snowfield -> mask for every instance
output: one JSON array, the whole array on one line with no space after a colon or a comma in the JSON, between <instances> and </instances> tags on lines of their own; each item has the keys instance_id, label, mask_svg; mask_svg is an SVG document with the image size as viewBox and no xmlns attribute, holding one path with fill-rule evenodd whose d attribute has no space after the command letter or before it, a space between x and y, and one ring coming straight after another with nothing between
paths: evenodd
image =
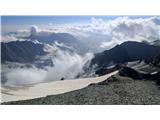
<instances>
[{"instance_id":1,"label":"snowfield","mask_svg":"<svg viewBox=\"0 0 160 120\"><path fill-rule=\"evenodd\" d=\"M55 95L64 93L76 90L81 89L87 86L92 83L97 83L105 80L111 76L117 73L119 71L115 71L113 72L108 74L100 77L90 78L77 79L71 80L56 81L45 83L41 83L33 85L30 85L22 87L23 86L17 87L1 87L1 102L6 102L13 101L24 100L37 98L41 97L45 97L49 95Z\"/></svg>"}]
</instances>

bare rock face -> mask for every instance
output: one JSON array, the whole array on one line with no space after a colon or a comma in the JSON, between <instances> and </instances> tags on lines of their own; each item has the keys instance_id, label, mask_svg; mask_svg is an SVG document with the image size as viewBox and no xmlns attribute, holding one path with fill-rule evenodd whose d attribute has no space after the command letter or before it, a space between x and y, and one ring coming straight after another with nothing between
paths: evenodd
<instances>
[{"instance_id":1,"label":"bare rock face","mask_svg":"<svg viewBox=\"0 0 160 120\"><path fill-rule=\"evenodd\" d=\"M160 46L156 46L147 44L145 43L132 41L128 41L116 46L109 50L103 51L105 52L95 54L95 56L92 60L91 62L91 66L97 65L97 69L103 69L97 71L98 74L102 74L107 73L108 70L102 70L108 67L113 64L114 65L122 64L126 64L128 62L139 61L143 61L147 64L148 64L152 63L155 57L156 56L160 54Z\"/></svg>"},{"instance_id":2,"label":"bare rock face","mask_svg":"<svg viewBox=\"0 0 160 120\"><path fill-rule=\"evenodd\" d=\"M143 78L142 75L135 70L131 68L127 67L123 67L119 72L119 75L122 76L130 77L134 79L142 79Z\"/></svg>"},{"instance_id":3,"label":"bare rock face","mask_svg":"<svg viewBox=\"0 0 160 120\"><path fill-rule=\"evenodd\" d=\"M44 45L42 44L36 44L31 41L11 41L13 42L5 43L1 43L1 48L2 52L1 57L2 62L8 61L13 62L18 62L22 63L33 62L35 60L36 56L42 56L47 54L44 50Z\"/></svg>"},{"instance_id":4,"label":"bare rock face","mask_svg":"<svg viewBox=\"0 0 160 120\"><path fill-rule=\"evenodd\" d=\"M131 77L129 78L137 79L142 80L140 79L149 80L156 80L159 84L160 78L160 72L154 73L155 74L151 74L147 73L149 74L141 73L140 73L133 69L128 67L124 67L119 71L119 75L122 76Z\"/></svg>"},{"instance_id":5,"label":"bare rock face","mask_svg":"<svg viewBox=\"0 0 160 120\"><path fill-rule=\"evenodd\" d=\"M158 55L157 55L153 61L153 65L160 68L160 54Z\"/></svg>"}]
</instances>

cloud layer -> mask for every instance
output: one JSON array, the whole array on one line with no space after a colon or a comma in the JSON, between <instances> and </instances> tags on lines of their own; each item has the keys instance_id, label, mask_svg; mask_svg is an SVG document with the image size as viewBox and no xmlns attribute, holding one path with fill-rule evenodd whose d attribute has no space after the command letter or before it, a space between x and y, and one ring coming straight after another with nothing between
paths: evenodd
<instances>
[{"instance_id":1,"label":"cloud layer","mask_svg":"<svg viewBox=\"0 0 160 120\"><path fill-rule=\"evenodd\" d=\"M95 47L94 45L99 45L96 47L101 47L103 48L106 46L107 49L111 42L115 44L119 44L125 41L141 41L145 40L150 42L151 41L155 40L160 39L160 17L156 16L158 17L145 17L139 18L123 17L119 17L115 19L109 20L104 20L101 18L96 18L92 17L89 23L79 23L69 24L57 25L51 24L50 23L49 28L43 29L41 29L36 26L35 25L31 27L30 31L28 31L28 34L44 33L44 32L48 33L53 32L66 32L71 34L75 36L85 43ZM6 35L7 36L2 36L2 40L4 41L11 40L16 40L15 38L21 35L14 35L10 36ZM20 30L18 34L26 34L27 30L24 31ZM105 42L105 46L104 45Z\"/></svg>"},{"instance_id":2,"label":"cloud layer","mask_svg":"<svg viewBox=\"0 0 160 120\"><path fill-rule=\"evenodd\" d=\"M56 80L60 80L61 78L70 79L76 78L77 76L78 75L84 72L83 69L84 66L93 58L93 54L89 53L87 53L83 56L81 56L76 53L70 53L66 51L63 51L57 48L56 50L56 52L54 47L50 46L48 49L48 51L50 51L51 56L54 66L45 66L43 69L37 68L32 64L31 67L26 67L26 65L21 65L13 63L10 63L9 66L2 67L3 72L2 73L6 76L7 82L4 84L9 86L14 85L25 85L38 83L43 82L53 81Z\"/></svg>"},{"instance_id":3,"label":"cloud layer","mask_svg":"<svg viewBox=\"0 0 160 120\"><path fill-rule=\"evenodd\" d=\"M69 24L71 25L65 24L67 25L53 27L52 30L58 32L68 32L76 36L83 41L92 42L89 44L93 44L94 43L99 45L99 46L104 48L106 45L106 48L111 47L109 46L110 44L112 45L119 44L125 41L141 41L145 40L150 42L154 40L160 39L160 17L156 16L158 17L137 18L123 17L119 17L115 19L106 21L100 18L91 18L91 19L90 23L86 24ZM114 44L111 44L111 40L113 42ZM105 42L105 46L104 44Z\"/></svg>"}]
</instances>

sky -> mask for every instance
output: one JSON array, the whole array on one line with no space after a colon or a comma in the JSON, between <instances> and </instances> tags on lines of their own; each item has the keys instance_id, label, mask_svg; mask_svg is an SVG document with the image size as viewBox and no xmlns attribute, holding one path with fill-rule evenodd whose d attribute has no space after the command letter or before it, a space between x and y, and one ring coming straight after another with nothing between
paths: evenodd
<instances>
[{"instance_id":1,"label":"sky","mask_svg":"<svg viewBox=\"0 0 160 120\"><path fill-rule=\"evenodd\" d=\"M50 25L61 25L66 24L79 23L89 23L92 17L99 19L100 18L104 20L104 21L113 20L119 17L124 17L122 16L3 16L1 17L2 27L2 32L4 33L11 32L15 31L19 29L28 29L30 26L35 25L36 25L42 28L46 28ZM152 16L129 16L129 18L133 19L142 18L147 18Z\"/></svg>"},{"instance_id":2,"label":"sky","mask_svg":"<svg viewBox=\"0 0 160 120\"><path fill-rule=\"evenodd\" d=\"M118 44L120 44L126 41L146 41L151 42L155 40L160 40L160 16L3 16L1 17L2 27L2 41L6 42L18 40L23 37L32 34L31 31L36 31L34 32L38 35L42 35L50 33L68 33L72 35L78 39L94 49L100 47L100 48L109 49ZM15 32L18 34L7 34L5 33L10 33L8 32Z\"/></svg>"}]
</instances>

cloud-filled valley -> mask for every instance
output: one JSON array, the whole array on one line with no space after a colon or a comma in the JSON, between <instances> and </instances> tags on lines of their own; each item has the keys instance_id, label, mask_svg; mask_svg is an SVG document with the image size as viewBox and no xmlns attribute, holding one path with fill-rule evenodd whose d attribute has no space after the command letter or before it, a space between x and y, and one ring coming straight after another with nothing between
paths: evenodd
<instances>
[{"instance_id":1,"label":"cloud-filled valley","mask_svg":"<svg viewBox=\"0 0 160 120\"><path fill-rule=\"evenodd\" d=\"M93 54L91 53L87 53L83 56L80 55L74 52L73 53L61 50L58 47L49 45L50 46L49 48L47 44L46 52L47 51L51 52L45 56L42 56L41 60L46 59L50 59L53 63L55 65L51 66L47 65L48 66L43 66L43 68L39 68L34 65L35 64L30 64L28 65L24 63L20 63L8 62L6 63L8 64L2 65L2 73L6 78L5 85L22 85L38 83L43 82L47 82L56 80L67 79L72 79L77 77L78 75L83 73L83 67L87 65L93 57Z\"/></svg>"},{"instance_id":2,"label":"cloud-filled valley","mask_svg":"<svg viewBox=\"0 0 160 120\"><path fill-rule=\"evenodd\" d=\"M91 17L89 21L85 23L81 22L70 23L60 24L48 23L48 27L44 28L35 24L35 25L28 26L28 29L19 29L15 31L11 31L7 33L2 33L2 42L7 44L3 46L8 56L5 58L12 60L9 62L7 61L2 64L2 75L4 75L7 80L3 83L6 85L21 85L32 84L41 82L45 82L64 79L73 79L82 74L85 73L84 68L85 67L89 66L90 61L94 58L94 55L103 51L108 50L114 47L118 44L120 44L126 41L135 41L142 42L140 41L152 42L156 40L160 40L160 17L145 17L139 18L123 17L119 17L112 19L107 20L99 17ZM16 41L28 41L33 43L28 43L26 44L34 44L34 46L39 45L44 45L43 49L47 54L43 55L39 54L34 58L33 56L33 61L26 63L22 60L26 57L22 58L17 53L22 49L24 49L23 53L31 57L32 50L26 49L22 43L18 51L14 44L17 44ZM6 43L10 43L12 41L16 42L12 45L14 46L10 46ZM18 58L20 62L15 62L13 57ZM13 54L13 56L8 54Z\"/></svg>"}]
</instances>

